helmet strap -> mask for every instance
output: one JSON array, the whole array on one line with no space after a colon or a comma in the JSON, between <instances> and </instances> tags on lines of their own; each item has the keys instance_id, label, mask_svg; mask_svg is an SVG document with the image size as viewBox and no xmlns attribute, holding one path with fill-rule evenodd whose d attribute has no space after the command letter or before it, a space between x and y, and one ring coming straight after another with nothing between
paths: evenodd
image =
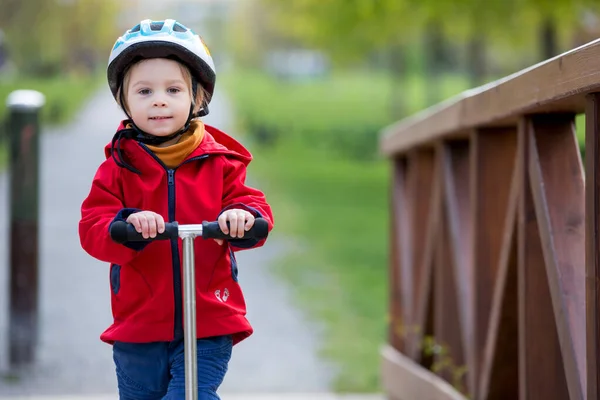
<instances>
[{"instance_id":1,"label":"helmet strap","mask_svg":"<svg viewBox=\"0 0 600 400\"><path fill-rule=\"evenodd\" d=\"M190 127L190 123L187 121L184 127L172 134L165 136L157 136L149 134L139 128L132 120L127 121L131 124L132 128L137 134L137 135L133 137L137 141L148 145L157 146L184 134Z\"/></svg>"}]
</instances>

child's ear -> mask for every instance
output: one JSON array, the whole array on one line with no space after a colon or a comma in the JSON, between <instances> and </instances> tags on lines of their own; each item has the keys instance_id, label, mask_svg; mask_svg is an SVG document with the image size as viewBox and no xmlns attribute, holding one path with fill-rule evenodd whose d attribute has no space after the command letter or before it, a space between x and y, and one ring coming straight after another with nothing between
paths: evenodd
<instances>
[{"instance_id":1,"label":"child's ear","mask_svg":"<svg viewBox=\"0 0 600 400\"><path fill-rule=\"evenodd\" d=\"M117 97L117 103L123 111L127 114L129 114L129 111L127 106L126 101L120 101L125 99L122 98L124 97L122 93L122 87L120 87L117 92L116 99Z\"/></svg>"},{"instance_id":2,"label":"child's ear","mask_svg":"<svg viewBox=\"0 0 600 400\"><path fill-rule=\"evenodd\" d=\"M194 113L196 113L200 111L202 109L204 101L204 98L202 90L198 90L198 92L196 95L194 110Z\"/></svg>"}]
</instances>

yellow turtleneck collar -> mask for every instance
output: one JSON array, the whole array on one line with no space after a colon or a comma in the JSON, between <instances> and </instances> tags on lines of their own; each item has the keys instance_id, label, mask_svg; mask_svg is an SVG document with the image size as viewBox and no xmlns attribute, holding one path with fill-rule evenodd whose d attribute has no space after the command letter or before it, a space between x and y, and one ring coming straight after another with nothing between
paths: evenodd
<instances>
[{"instance_id":1,"label":"yellow turtleneck collar","mask_svg":"<svg viewBox=\"0 0 600 400\"><path fill-rule=\"evenodd\" d=\"M194 151L202 141L205 132L204 125L201 121L195 120L190 123L190 128L182 135L177 143L166 147L161 147L146 145L168 168L176 168L184 161L186 157Z\"/></svg>"}]
</instances>

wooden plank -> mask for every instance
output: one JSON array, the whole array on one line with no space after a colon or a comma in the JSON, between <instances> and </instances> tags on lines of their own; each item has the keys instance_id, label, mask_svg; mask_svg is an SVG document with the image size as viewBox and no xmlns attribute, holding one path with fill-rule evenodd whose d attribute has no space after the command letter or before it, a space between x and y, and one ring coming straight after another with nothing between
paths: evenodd
<instances>
[{"instance_id":1,"label":"wooden plank","mask_svg":"<svg viewBox=\"0 0 600 400\"><path fill-rule=\"evenodd\" d=\"M560 400L569 399L568 388L564 372L562 355L553 310L548 305L552 303L536 215L529 182L528 168L525 167L521 174L521 194L519 204L519 245L518 262L519 306L519 400ZM519 127L519 147L525 150L523 156L525 160L521 165L528 166L529 130L529 120L523 120Z\"/></svg>"},{"instance_id":2,"label":"wooden plank","mask_svg":"<svg viewBox=\"0 0 600 400\"><path fill-rule=\"evenodd\" d=\"M474 339L473 309L474 311L473 296L472 230L471 216L470 175L470 147L468 141L451 141L440 146L441 159L440 164L443 175L445 212L447 217L447 225L451 251L451 258L454 271L455 285L457 289L458 298L460 329L462 336L464 355L467 368L467 375L468 389L471 394L475 392L476 373L478 369L472 344Z\"/></svg>"},{"instance_id":3,"label":"wooden plank","mask_svg":"<svg viewBox=\"0 0 600 400\"><path fill-rule=\"evenodd\" d=\"M549 115L532 117L529 127L529 170L531 186L539 228L554 312L564 363L564 371L567 379L571 399L582 399L586 384L585 359L585 245L584 239L585 207L583 173L581 160L575 134L574 115Z\"/></svg>"},{"instance_id":4,"label":"wooden plank","mask_svg":"<svg viewBox=\"0 0 600 400\"><path fill-rule=\"evenodd\" d=\"M600 290L600 250L599 241L600 221L600 93L594 93L588 97L586 112L586 146L585 169L586 193L585 201L586 221L586 316L587 323L586 336L587 372L587 398L591 400L600 398Z\"/></svg>"},{"instance_id":5,"label":"wooden plank","mask_svg":"<svg viewBox=\"0 0 600 400\"><path fill-rule=\"evenodd\" d=\"M462 125L461 119L463 114L463 101L469 94L468 90L441 103L437 104L414 115L387 127L383 130L380 139L380 151L385 155L389 156L407 151L425 144L435 142L439 139L448 139L448 135L456 131L455 129L446 129L442 127L448 126L452 128L456 128Z\"/></svg>"},{"instance_id":6,"label":"wooden plank","mask_svg":"<svg viewBox=\"0 0 600 400\"><path fill-rule=\"evenodd\" d=\"M498 277L498 269L503 239L503 230L498 228L504 226L509 202L509 195L512 177L511 172L514 168L516 157L516 130L513 126L505 128L478 130L473 132L472 140L471 189L472 198L473 248L474 281L475 287L473 303L475 307L474 315L475 321L475 332L473 344L476 362L479 367L482 361L488 330L494 285Z\"/></svg>"},{"instance_id":7,"label":"wooden plank","mask_svg":"<svg viewBox=\"0 0 600 400\"><path fill-rule=\"evenodd\" d=\"M440 233L437 240L434 293L435 304L434 315L434 331L435 347L438 351L435 356L434 372L457 388L465 389L465 378L462 371L465 361L461 328L459 313L458 297L455 283L456 281L454 272L455 268L453 264L445 220L443 217L440 224Z\"/></svg>"},{"instance_id":8,"label":"wooden plank","mask_svg":"<svg viewBox=\"0 0 600 400\"><path fill-rule=\"evenodd\" d=\"M400 230L407 213L406 185L405 179L406 159L397 158L393 164L393 172L391 178L392 194L391 192L390 213L391 217L390 232L389 287L390 298L389 296L389 340L390 344L400 351L405 351L403 329L404 323L402 311L402 294L400 284L400 276L401 262L400 253L403 251L410 252L410 249L402 249L398 239L401 234Z\"/></svg>"},{"instance_id":9,"label":"wooden plank","mask_svg":"<svg viewBox=\"0 0 600 400\"><path fill-rule=\"evenodd\" d=\"M421 291L428 288L422 281L430 272L429 267L424 265L424 260L430 256L431 250L427 248L428 222L433 216L431 209L433 205L431 199L437 183L436 160L434 151L430 149L419 149L410 153L408 158L409 166L409 180L412 209L411 220L412 250L412 269L405 279L406 289L410 294L410 302L406 307L410 307L410 326L407 332L407 338L409 345L408 354L415 355L419 346L420 334L423 328L421 320L415 311L418 307L419 302L426 298Z\"/></svg>"},{"instance_id":10,"label":"wooden plank","mask_svg":"<svg viewBox=\"0 0 600 400\"><path fill-rule=\"evenodd\" d=\"M401 312L400 317L401 324L396 323L393 328L395 333L403 343L403 348L405 352L411 347L409 333L412 320L412 300L413 296L412 285L412 274L414 266L413 237L412 233L413 201L414 197L411 191L412 187L410 184L411 175L410 164L406 165L396 164L394 171L394 181L393 190L395 225L397 228L397 241L399 249L399 288L400 302L402 306L399 310ZM401 344L398 340L396 344Z\"/></svg>"},{"instance_id":11,"label":"wooden plank","mask_svg":"<svg viewBox=\"0 0 600 400\"><path fill-rule=\"evenodd\" d=\"M519 115L554 111L581 113L585 111L585 95L598 90L600 83L597 76L597 60L600 56L600 39L599 39L489 84L463 92L457 96L388 127L381 133L380 148L383 154L388 155L401 153L418 146L447 138L449 136L478 127L482 127L515 124Z\"/></svg>"},{"instance_id":12,"label":"wooden plank","mask_svg":"<svg viewBox=\"0 0 600 400\"><path fill-rule=\"evenodd\" d=\"M518 398L518 330L518 303L516 255L517 248L516 218L518 206L521 167L519 157L516 157L512 175L512 179L507 210L503 227L502 243L498 265L497 279L494 287L490 317L481 366L481 372L480 381L477 387L477 399L494 400L514 399Z\"/></svg>"},{"instance_id":13,"label":"wooden plank","mask_svg":"<svg viewBox=\"0 0 600 400\"><path fill-rule=\"evenodd\" d=\"M409 358L401 354L390 346L386 345L382 349L381 353L382 357L382 383L385 391L388 397L399 400L413 400L417 399L430 400L466 400L466 398L458 392L448 383L431 372L420 366Z\"/></svg>"},{"instance_id":14,"label":"wooden plank","mask_svg":"<svg viewBox=\"0 0 600 400\"><path fill-rule=\"evenodd\" d=\"M432 295L434 254L438 231L441 211L441 181L439 165L435 165L432 177L433 181L430 185L432 189L429 199L422 198L421 201L429 204L427 216L423 217L422 223L425 227L425 239L420 252L422 255L420 262L415 268L420 270L419 281L415 290L416 296L414 304L414 317L411 323L411 345L407 350L407 355L416 361L421 361L422 354L421 349L422 341L427 322L428 312L431 307L430 303Z\"/></svg>"},{"instance_id":15,"label":"wooden plank","mask_svg":"<svg viewBox=\"0 0 600 400\"><path fill-rule=\"evenodd\" d=\"M488 346L484 355L484 368L488 368L486 362L489 362L489 379L486 383L486 392L481 395L480 399L493 400L517 399L519 394L518 332L518 290L517 267L517 236L515 223L513 238L513 242L510 246L509 256L506 262L506 273L503 296L498 300L502 303L497 307L498 311L493 310L492 315L497 321L494 331L496 337L490 343L489 347L493 347L493 357L488 359ZM493 316L497 311L498 317ZM482 381L481 387L485 386Z\"/></svg>"}]
</instances>

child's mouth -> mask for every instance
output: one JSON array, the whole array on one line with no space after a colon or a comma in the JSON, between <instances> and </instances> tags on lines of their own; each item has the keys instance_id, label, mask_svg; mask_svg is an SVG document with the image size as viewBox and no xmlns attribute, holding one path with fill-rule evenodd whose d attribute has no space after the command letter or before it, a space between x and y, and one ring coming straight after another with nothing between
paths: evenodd
<instances>
[{"instance_id":1,"label":"child's mouth","mask_svg":"<svg viewBox=\"0 0 600 400\"><path fill-rule=\"evenodd\" d=\"M164 120L172 118L173 117L150 117L151 120Z\"/></svg>"}]
</instances>

